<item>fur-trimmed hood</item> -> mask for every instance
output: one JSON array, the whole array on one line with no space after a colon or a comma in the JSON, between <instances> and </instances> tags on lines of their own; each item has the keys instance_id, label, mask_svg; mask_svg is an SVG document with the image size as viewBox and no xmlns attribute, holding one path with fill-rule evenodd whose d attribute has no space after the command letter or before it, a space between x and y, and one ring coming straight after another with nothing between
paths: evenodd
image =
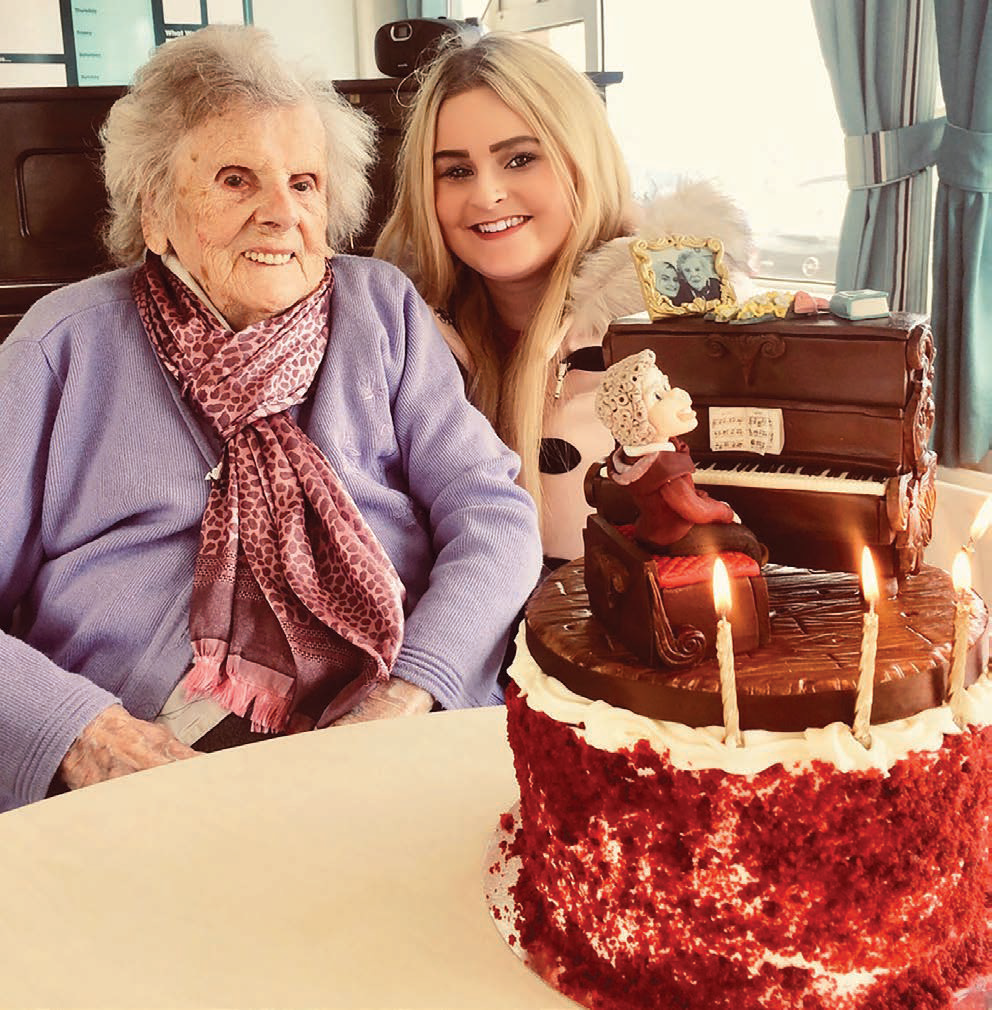
<instances>
[{"instance_id":1,"label":"fur-trimmed hood","mask_svg":"<svg viewBox=\"0 0 992 1010\"><path fill-rule=\"evenodd\" d=\"M652 241L670 234L721 239L724 249L724 260L731 282L739 298L751 288L749 265L755 252L753 236L745 215L732 199L708 181L683 181L672 191L635 208L636 217L632 234L608 242L586 254L582 259L571 286L567 332L563 352L599 341L613 319L645 311L645 306L630 246L637 237Z\"/></svg>"}]
</instances>

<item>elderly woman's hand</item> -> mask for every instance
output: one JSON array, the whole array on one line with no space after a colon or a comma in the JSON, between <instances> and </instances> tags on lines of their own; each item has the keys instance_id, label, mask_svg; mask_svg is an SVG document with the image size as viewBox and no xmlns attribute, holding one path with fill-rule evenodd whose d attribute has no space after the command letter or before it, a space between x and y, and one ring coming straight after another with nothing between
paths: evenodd
<instances>
[{"instance_id":1,"label":"elderly woman's hand","mask_svg":"<svg viewBox=\"0 0 992 1010\"><path fill-rule=\"evenodd\" d=\"M68 789L76 789L137 771L197 756L199 754L181 742L165 727L135 718L118 704L107 709L89 723L69 749L59 767L59 776Z\"/></svg>"},{"instance_id":2,"label":"elderly woman's hand","mask_svg":"<svg viewBox=\"0 0 992 1010\"><path fill-rule=\"evenodd\" d=\"M427 713L432 709L434 700L429 692L406 681L394 677L387 681L377 683L363 700L353 709L333 722L332 726Z\"/></svg>"}]
</instances>

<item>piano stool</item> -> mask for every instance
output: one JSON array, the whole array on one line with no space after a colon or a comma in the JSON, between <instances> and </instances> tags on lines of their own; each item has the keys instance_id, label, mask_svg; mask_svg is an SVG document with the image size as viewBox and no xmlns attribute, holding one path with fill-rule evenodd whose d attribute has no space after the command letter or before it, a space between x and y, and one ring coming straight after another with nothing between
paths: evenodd
<instances>
[{"instance_id":1,"label":"piano stool","mask_svg":"<svg viewBox=\"0 0 992 1010\"><path fill-rule=\"evenodd\" d=\"M591 611L611 634L647 665L686 668L716 654L717 615L714 607L712 582L713 556L667 557L648 553L632 537L629 528L612 524L599 514L590 515L584 532L585 550L585 579ZM727 552L720 555L728 569L732 601L734 652L746 653L769 642L770 626L767 585L755 561L742 554Z\"/></svg>"}]
</instances>

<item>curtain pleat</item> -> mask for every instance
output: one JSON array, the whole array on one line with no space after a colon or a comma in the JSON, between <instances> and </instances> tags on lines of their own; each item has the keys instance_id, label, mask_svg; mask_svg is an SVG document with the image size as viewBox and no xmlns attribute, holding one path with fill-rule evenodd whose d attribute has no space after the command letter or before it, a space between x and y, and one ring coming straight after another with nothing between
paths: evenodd
<instances>
[{"instance_id":1,"label":"curtain pleat","mask_svg":"<svg viewBox=\"0 0 992 1010\"><path fill-rule=\"evenodd\" d=\"M934 10L932 0L811 0L822 52L834 92L845 143L850 190L841 227L836 282L838 289L873 288L887 291L893 311L925 312L927 303L932 191L931 174L944 122L934 118L936 90Z\"/></svg>"},{"instance_id":2,"label":"curtain pleat","mask_svg":"<svg viewBox=\"0 0 992 1010\"><path fill-rule=\"evenodd\" d=\"M937 344L935 371L935 398L936 412L934 444L943 465L977 464L992 447L992 8L988 0L937 0L936 29L941 82L946 105L948 126L937 157L938 178L934 233L932 323Z\"/></svg>"}]
</instances>

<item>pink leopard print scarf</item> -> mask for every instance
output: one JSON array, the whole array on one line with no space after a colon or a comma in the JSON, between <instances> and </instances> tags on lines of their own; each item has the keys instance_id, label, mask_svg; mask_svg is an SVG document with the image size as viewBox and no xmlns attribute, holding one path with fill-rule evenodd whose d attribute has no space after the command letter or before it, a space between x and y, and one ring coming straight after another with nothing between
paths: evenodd
<instances>
[{"instance_id":1,"label":"pink leopard print scarf","mask_svg":"<svg viewBox=\"0 0 992 1010\"><path fill-rule=\"evenodd\" d=\"M329 264L321 285L310 296L278 315L233 334L151 253L133 279L132 290L144 327L166 368L177 380L183 393L225 443L203 518L191 600L190 631L195 664L185 680L189 697L210 696L240 716L251 710L252 729L293 732L323 725L354 706L378 679L387 679L403 638L402 584L390 561L322 453L286 412L304 399L321 362L328 338L328 313L334 278Z\"/></svg>"}]
</instances>

